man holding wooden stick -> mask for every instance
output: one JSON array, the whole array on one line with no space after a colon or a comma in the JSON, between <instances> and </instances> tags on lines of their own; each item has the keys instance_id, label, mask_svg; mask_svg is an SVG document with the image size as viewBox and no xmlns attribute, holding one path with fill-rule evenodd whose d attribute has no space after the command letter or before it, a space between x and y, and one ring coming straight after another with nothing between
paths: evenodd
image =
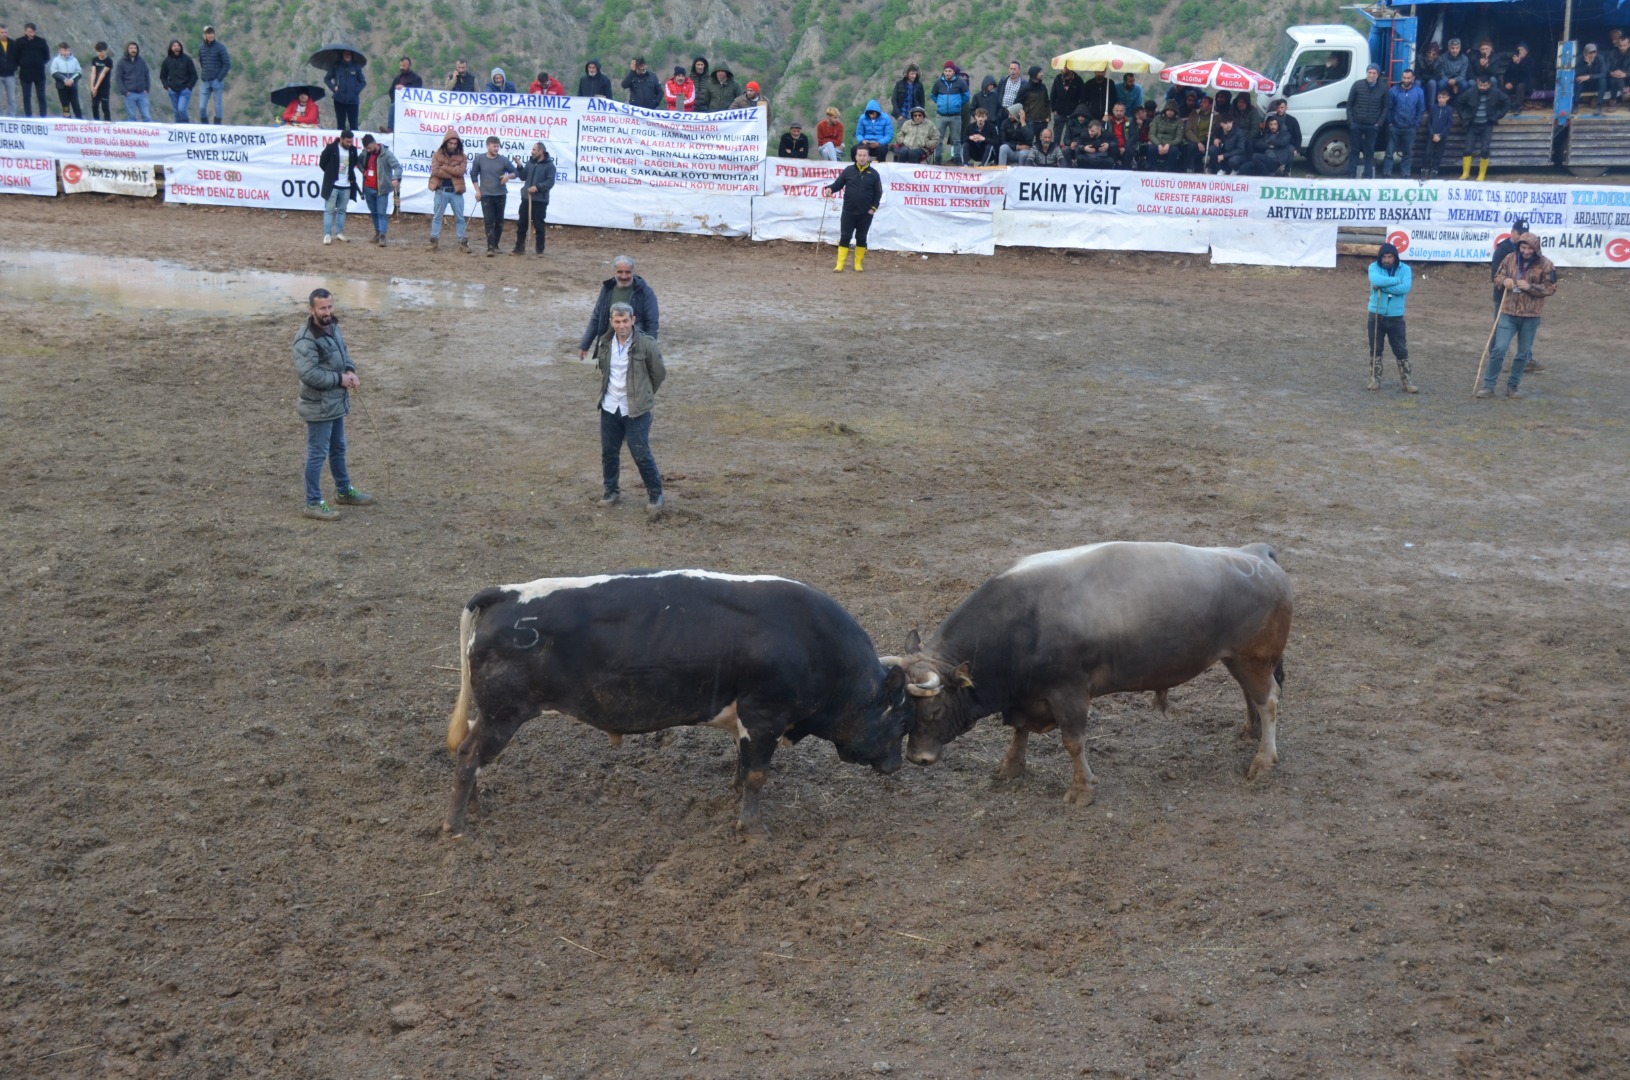
<instances>
[{"instance_id":1,"label":"man holding wooden stick","mask_svg":"<svg viewBox=\"0 0 1630 1080\"><path fill-rule=\"evenodd\" d=\"M1531 356L1545 301L1556 290L1554 265L1541 254L1541 242L1534 233L1524 233L1517 237L1517 249L1500 264L1495 276L1495 285L1505 291L1487 360L1482 369L1482 378L1474 396L1478 398L1492 398L1512 338L1516 339L1517 347L1506 388L1506 398L1521 398L1520 385L1521 376Z\"/></svg>"}]
</instances>

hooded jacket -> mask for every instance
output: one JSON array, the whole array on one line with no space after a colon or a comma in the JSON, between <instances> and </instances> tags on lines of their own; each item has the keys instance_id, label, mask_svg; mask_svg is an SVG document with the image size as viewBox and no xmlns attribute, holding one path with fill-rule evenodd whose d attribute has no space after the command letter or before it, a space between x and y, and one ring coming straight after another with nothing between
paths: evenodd
<instances>
[{"instance_id":1,"label":"hooded jacket","mask_svg":"<svg viewBox=\"0 0 1630 1080\"><path fill-rule=\"evenodd\" d=\"M428 188L433 192L441 188L444 182L451 182L455 193L462 195L467 190L464 177L468 164L468 157L463 148L462 140L453 128L449 128L431 158L431 167ZM459 150L452 152L447 151L448 139L458 139Z\"/></svg>"},{"instance_id":2,"label":"hooded jacket","mask_svg":"<svg viewBox=\"0 0 1630 1080\"><path fill-rule=\"evenodd\" d=\"M938 130L936 126L927 120L925 116L920 122L913 119L908 120L897 126L895 136L896 144L901 147L915 150L934 151L939 145Z\"/></svg>"},{"instance_id":3,"label":"hooded jacket","mask_svg":"<svg viewBox=\"0 0 1630 1080\"><path fill-rule=\"evenodd\" d=\"M113 76L115 84L121 95L149 93L151 88L151 73L147 62L141 58L139 47L135 58L122 54L115 65Z\"/></svg>"},{"instance_id":4,"label":"hooded jacket","mask_svg":"<svg viewBox=\"0 0 1630 1080\"><path fill-rule=\"evenodd\" d=\"M503 93L516 94L521 91L514 83L507 79L507 75L502 68L495 67L491 70L489 81L482 90L487 93ZM498 81L500 76L505 77L502 85Z\"/></svg>"},{"instance_id":5,"label":"hooded jacket","mask_svg":"<svg viewBox=\"0 0 1630 1080\"><path fill-rule=\"evenodd\" d=\"M1184 124L1181 118L1175 115L1168 117L1164 109L1150 122L1149 143L1154 146L1165 145L1180 145L1183 141L1183 132Z\"/></svg>"},{"instance_id":6,"label":"hooded jacket","mask_svg":"<svg viewBox=\"0 0 1630 1080\"><path fill-rule=\"evenodd\" d=\"M1426 113L1426 104L1423 90L1417 85L1413 85L1406 91L1401 85L1391 88L1388 96L1387 121L1390 126L1406 130L1413 130L1419 127Z\"/></svg>"},{"instance_id":7,"label":"hooded jacket","mask_svg":"<svg viewBox=\"0 0 1630 1080\"><path fill-rule=\"evenodd\" d=\"M1245 165L1248 154L1249 140L1237 125L1232 125L1226 131L1220 119L1212 132L1212 138L1207 151L1208 157L1220 157L1225 167L1237 170Z\"/></svg>"},{"instance_id":8,"label":"hooded jacket","mask_svg":"<svg viewBox=\"0 0 1630 1080\"><path fill-rule=\"evenodd\" d=\"M1089 129L1093 119L1080 110L1076 110L1079 115L1074 116L1065 124L1060 141L1067 147L1083 148L1087 146L1090 133Z\"/></svg>"},{"instance_id":9,"label":"hooded jacket","mask_svg":"<svg viewBox=\"0 0 1630 1080\"><path fill-rule=\"evenodd\" d=\"M1293 136L1280 117L1274 116L1279 122L1277 131L1271 131L1265 126L1252 142L1253 151L1266 156L1277 166L1289 166L1294 160L1296 147L1294 143Z\"/></svg>"},{"instance_id":10,"label":"hooded jacket","mask_svg":"<svg viewBox=\"0 0 1630 1080\"><path fill-rule=\"evenodd\" d=\"M629 92L628 103L635 106L654 110L662 108L663 86L661 80L648 68L643 75L631 70L624 77L621 82L621 87Z\"/></svg>"},{"instance_id":11,"label":"hooded jacket","mask_svg":"<svg viewBox=\"0 0 1630 1080\"><path fill-rule=\"evenodd\" d=\"M580 79L577 88L577 96L612 98L612 84L596 59L585 63L584 74ZM595 70L590 74L590 68Z\"/></svg>"},{"instance_id":12,"label":"hooded jacket","mask_svg":"<svg viewBox=\"0 0 1630 1080\"><path fill-rule=\"evenodd\" d=\"M324 84L331 91L334 102L344 104L359 104L363 89L368 85L362 66L354 58L351 63L337 62L327 73L324 78Z\"/></svg>"},{"instance_id":13,"label":"hooded jacket","mask_svg":"<svg viewBox=\"0 0 1630 1080\"><path fill-rule=\"evenodd\" d=\"M1406 297L1412 286L1412 268L1398 257L1399 253L1396 247L1388 242L1380 246L1377 260L1371 263L1368 269L1368 275L1371 288L1367 312L1385 317L1400 318L1404 317ZM1389 270L1382 265L1381 258L1390 254L1396 260L1394 268Z\"/></svg>"},{"instance_id":14,"label":"hooded jacket","mask_svg":"<svg viewBox=\"0 0 1630 1080\"><path fill-rule=\"evenodd\" d=\"M972 109L985 108L988 120L995 125L1000 125L1005 115L1005 111L1002 105L1002 94L995 77L988 75L982 80L980 92L973 98Z\"/></svg>"},{"instance_id":15,"label":"hooded jacket","mask_svg":"<svg viewBox=\"0 0 1630 1080\"><path fill-rule=\"evenodd\" d=\"M708 100L707 111L723 111L730 108L732 102L744 93L740 84L735 81L733 73L728 67L721 66L713 69L708 90Z\"/></svg>"},{"instance_id":16,"label":"hooded jacket","mask_svg":"<svg viewBox=\"0 0 1630 1080\"><path fill-rule=\"evenodd\" d=\"M892 145L894 138L894 125L892 119L882 111L877 99L870 99L867 103L862 115L856 121L854 135L857 144L875 142L885 147ZM871 117L875 112L876 118Z\"/></svg>"},{"instance_id":17,"label":"hooded jacket","mask_svg":"<svg viewBox=\"0 0 1630 1080\"><path fill-rule=\"evenodd\" d=\"M230 72L231 68L230 54L218 37L214 42L203 42L197 55L200 78L207 82L224 80Z\"/></svg>"},{"instance_id":18,"label":"hooded jacket","mask_svg":"<svg viewBox=\"0 0 1630 1080\"><path fill-rule=\"evenodd\" d=\"M178 92L192 89L198 81L197 70L191 57L186 54L183 47L180 53L167 52L160 69L160 83L166 90ZM171 40L170 47L181 46L180 40Z\"/></svg>"},{"instance_id":19,"label":"hooded jacket","mask_svg":"<svg viewBox=\"0 0 1630 1080\"><path fill-rule=\"evenodd\" d=\"M1525 286L1522 291L1508 290L1500 312L1515 317L1541 317L1545 300L1556 291L1555 265L1542 254L1540 237L1529 232L1518 239L1532 241L1536 249L1534 257L1523 264L1520 249L1508 255L1496 272L1496 280L1503 278L1515 278Z\"/></svg>"},{"instance_id":20,"label":"hooded jacket","mask_svg":"<svg viewBox=\"0 0 1630 1080\"><path fill-rule=\"evenodd\" d=\"M693 85L695 99L694 112L710 112L713 81L711 77L711 70L708 60L702 56L696 56L687 72ZM696 71L699 64L701 68L700 72Z\"/></svg>"}]
</instances>

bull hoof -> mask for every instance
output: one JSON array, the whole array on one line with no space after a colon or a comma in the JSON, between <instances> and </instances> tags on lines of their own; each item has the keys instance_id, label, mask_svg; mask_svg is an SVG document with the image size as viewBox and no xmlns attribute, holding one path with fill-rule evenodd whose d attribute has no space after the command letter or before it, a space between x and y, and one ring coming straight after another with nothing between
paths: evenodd
<instances>
[{"instance_id":1,"label":"bull hoof","mask_svg":"<svg viewBox=\"0 0 1630 1080\"><path fill-rule=\"evenodd\" d=\"M463 837L465 829L464 823L460 822L456 823L451 821L447 821L442 825L442 833L451 839L459 839Z\"/></svg>"},{"instance_id":2,"label":"bull hoof","mask_svg":"<svg viewBox=\"0 0 1630 1080\"><path fill-rule=\"evenodd\" d=\"M1080 806L1088 806L1095 802L1096 794L1095 789L1082 785L1072 785L1065 796L1065 800L1068 804Z\"/></svg>"},{"instance_id":3,"label":"bull hoof","mask_svg":"<svg viewBox=\"0 0 1630 1080\"><path fill-rule=\"evenodd\" d=\"M760 821L751 823L743 821L738 821L737 830L744 841L756 841L768 839L770 834L766 826Z\"/></svg>"},{"instance_id":4,"label":"bull hoof","mask_svg":"<svg viewBox=\"0 0 1630 1080\"><path fill-rule=\"evenodd\" d=\"M994 773L994 778L1003 781L1010 781L1018 779L1024 775L1026 768L1024 764L1016 764L1004 761Z\"/></svg>"},{"instance_id":5,"label":"bull hoof","mask_svg":"<svg viewBox=\"0 0 1630 1080\"><path fill-rule=\"evenodd\" d=\"M1253 760L1246 774L1247 781L1254 781L1271 773L1278 759L1277 753L1270 756L1259 753Z\"/></svg>"}]
</instances>

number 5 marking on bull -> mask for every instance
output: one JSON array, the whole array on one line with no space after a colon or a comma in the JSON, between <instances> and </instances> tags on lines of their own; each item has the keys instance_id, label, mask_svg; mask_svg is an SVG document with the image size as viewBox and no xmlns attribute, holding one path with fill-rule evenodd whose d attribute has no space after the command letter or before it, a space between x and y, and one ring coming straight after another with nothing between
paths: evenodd
<instances>
[{"instance_id":1,"label":"number 5 marking on bull","mask_svg":"<svg viewBox=\"0 0 1630 1080\"><path fill-rule=\"evenodd\" d=\"M520 649L529 649L536 646L541 639L541 635L534 627L527 625L522 625L536 622L538 617L522 617L514 624L513 629L517 635L516 647ZM530 635L529 641L524 635Z\"/></svg>"}]
</instances>

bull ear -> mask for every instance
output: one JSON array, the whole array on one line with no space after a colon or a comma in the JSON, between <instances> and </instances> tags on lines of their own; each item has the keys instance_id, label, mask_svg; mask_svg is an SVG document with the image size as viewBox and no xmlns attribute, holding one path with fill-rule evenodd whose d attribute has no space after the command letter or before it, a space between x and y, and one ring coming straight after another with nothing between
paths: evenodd
<instances>
[{"instance_id":1,"label":"bull ear","mask_svg":"<svg viewBox=\"0 0 1630 1080\"><path fill-rule=\"evenodd\" d=\"M950 674L950 681L957 687L966 689L974 686L973 680L969 676L971 662L963 662Z\"/></svg>"},{"instance_id":2,"label":"bull ear","mask_svg":"<svg viewBox=\"0 0 1630 1080\"><path fill-rule=\"evenodd\" d=\"M910 633L907 640L906 649L906 654L914 654L919 652L921 647L920 637L917 630L913 629Z\"/></svg>"}]
</instances>

